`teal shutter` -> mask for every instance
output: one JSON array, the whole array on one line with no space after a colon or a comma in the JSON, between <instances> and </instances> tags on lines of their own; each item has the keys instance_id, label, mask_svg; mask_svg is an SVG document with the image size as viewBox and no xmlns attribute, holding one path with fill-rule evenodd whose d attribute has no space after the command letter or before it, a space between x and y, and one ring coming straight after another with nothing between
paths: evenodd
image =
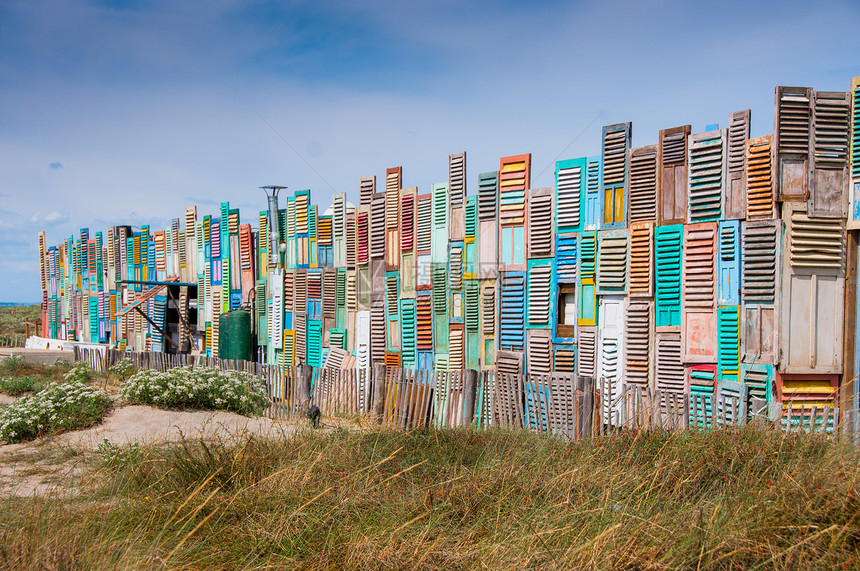
<instances>
[{"instance_id":1,"label":"teal shutter","mask_svg":"<svg viewBox=\"0 0 860 571\"><path fill-rule=\"evenodd\" d=\"M656 308L657 316L656 323L657 327L674 326L680 326L681 320L681 265L683 225L673 225L671 226L660 226L655 229L656 285Z\"/></svg>"}]
</instances>

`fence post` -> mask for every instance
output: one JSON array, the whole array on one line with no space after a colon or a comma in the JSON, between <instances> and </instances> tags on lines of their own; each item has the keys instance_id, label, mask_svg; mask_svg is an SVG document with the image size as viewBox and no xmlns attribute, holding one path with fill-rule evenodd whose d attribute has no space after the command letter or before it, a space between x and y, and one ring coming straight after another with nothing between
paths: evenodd
<instances>
[{"instance_id":1,"label":"fence post","mask_svg":"<svg viewBox=\"0 0 860 571\"><path fill-rule=\"evenodd\" d=\"M386 367L384 364L375 364L373 370L372 384L373 390L372 395L372 407L371 405L372 415L377 423L381 424L383 419L383 413L385 397Z\"/></svg>"},{"instance_id":2,"label":"fence post","mask_svg":"<svg viewBox=\"0 0 860 571\"><path fill-rule=\"evenodd\" d=\"M311 383L312 369L309 365L303 364L299 364L299 371L300 410L303 411L310 408L311 394Z\"/></svg>"},{"instance_id":3,"label":"fence post","mask_svg":"<svg viewBox=\"0 0 860 571\"><path fill-rule=\"evenodd\" d=\"M475 406L477 391L477 371L473 369L466 369L463 374L464 406L463 404L464 426L474 425L475 410Z\"/></svg>"}]
</instances>

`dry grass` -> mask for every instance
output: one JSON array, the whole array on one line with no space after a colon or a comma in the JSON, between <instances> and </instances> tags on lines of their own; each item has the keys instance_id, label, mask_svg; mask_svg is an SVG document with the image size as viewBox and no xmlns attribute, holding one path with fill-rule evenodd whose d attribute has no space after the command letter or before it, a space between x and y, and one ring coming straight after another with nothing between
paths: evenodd
<instances>
[{"instance_id":1,"label":"dry grass","mask_svg":"<svg viewBox=\"0 0 860 571\"><path fill-rule=\"evenodd\" d=\"M521 432L463 430L396 432L307 431L285 440L250 439L237 443L189 441L165 448L145 447L121 460L103 464L92 474L87 491L72 499L9 499L0 509L0 566L37 568L316 569L379 569L564 568L635 569L668 568L739 569L857 568L860 560L860 461L857 450L814 436L780 433L752 426L737 431L625 434L568 444Z\"/></svg>"}]
</instances>

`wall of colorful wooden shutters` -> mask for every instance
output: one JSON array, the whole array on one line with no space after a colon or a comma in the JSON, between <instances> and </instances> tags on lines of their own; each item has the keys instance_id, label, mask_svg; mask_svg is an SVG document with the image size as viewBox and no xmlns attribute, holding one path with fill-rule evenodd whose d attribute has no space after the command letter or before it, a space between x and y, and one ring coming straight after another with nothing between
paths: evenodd
<instances>
[{"instance_id":1,"label":"wall of colorful wooden shutters","mask_svg":"<svg viewBox=\"0 0 860 571\"><path fill-rule=\"evenodd\" d=\"M696 223L717 220L722 217L723 202L726 186L726 142L725 131L717 130L690 136L689 152L688 213L688 223Z\"/></svg>"},{"instance_id":2,"label":"wall of colorful wooden shutters","mask_svg":"<svg viewBox=\"0 0 860 571\"><path fill-rule=\"evenodd\" d=\"M627 122L603 127L602 136L602 169L601 229L609 229L622 228L627 225L628 183L628 154L630 146L631 128L631 123Z\"/></svg>"},{"instance_id":3,"label":"wall of colorful wooden shutters","mask_svg":"<svg viewBox=\"0 0 860 571\"><path fill-rule=\"evenodd\" d=\"M656 327L679 327L681 323L681 298L682 248L683 226L678 225L658 226L655 230L655 247L656 269L655 274L656 306Z\"/></svg>"},{"instance_id":4,"label":"wall of colorful wooden shutters","mask_svg":"<svg viewBox=\"0 0 860 571\"><path fill-rule=\"evenodd\" d=\"M684 226L684 234L682 308L682 335L685 363L716 363L716 324L715 301L716 247L717 224L712 222Z\"/></svg>"},{"instance_id":5,"label":"wall of colorful wooden shutters","mask_svg":"<svg viewBox=\"0 0 860 571\"><path fill-rule=\"evenodd\" d=\"M804 87L786 87L778 86L775 90L775 111L774 144L776 152L776 163L775 178L776 186L779 190L779 201L806 201L808 194L808 187L807 183L810 136L812 89Z\"/></svg>"},{"instance_id":6,"label":"wall of colorful wooden shutters","mask_svg":"<svg viewBox=\"0 0 860 571\"><path fill-rule=\"evenodd\" d=\"M658 145L647 146L631 149L629 158L630 178L629 201L629 211L628 220L630 224L642 222L656 222L657 218L658 198L657 194L658 188Z\"/></svg>"},{"instance_id":7,"label":"wall of colorful wooden shutters","mask_svg":"<svg viewBox=\"0 0 860 571\"><path fill-rule=\"evenodd\" d=\"M685 223L687 219L687 149L688 139L691 129L690 125L660 130L658 145L658 199L659 225Z\"/></svg>"}]
</instances>

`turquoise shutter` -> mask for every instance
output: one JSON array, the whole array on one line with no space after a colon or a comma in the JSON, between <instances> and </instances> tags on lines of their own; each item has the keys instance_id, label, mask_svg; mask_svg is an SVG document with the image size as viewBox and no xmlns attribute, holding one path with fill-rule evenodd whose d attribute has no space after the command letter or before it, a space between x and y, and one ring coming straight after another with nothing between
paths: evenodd
<instances>
[{"instance_id":1,"label":"turquoise shutter","mask_svg":"<svg viewBox=\"0 0 860 571\"><path fill-rule=\"evenodd\" d=\"M656 285L656 327L671 326L680 326L681 320L681 265L683 225L672 225L670 226L660 226L655 229Z\"/></svg>"},{"instance_id":2,"label":"turquoise shutter","mask_svg":"<svg viewBox=\"0 0 860 571\"><path fill-rule=\"evenodd\" d=\"M587 158L586 169L586 185L584 205L584 214L583 221L584 229L596 229L600 223L600 179L602 175L602 162L599 156Z\"/></svg>"},{"instance_id":3,"label":"turquoise shutter","mask_svg":"<svg viewBox=\"0 0 860 571\"><path fill-rule=\"evenodd\" d=\"M720 379L738 381L740 365L740 341L739 337L740 315L740 308L736 305L718 307L718 373Z\"/></svg>"},{"instance_id":4,"label":"turquoise shutter","mask_svg":"<svg viewBox=\"0 0 860 571\"><path fill-rule=\"evenodd\" d=\"M403 368L415 368L417 355L416 318L416 303L415 299L400 299L401 339L401 359Z\"/></svg>"},{"instance_id":5,"label":"turquoise shutter","mask_svg":"<svg viewBox=\"0 0 860 571\"><path fill-rule=\"evenodd\" d=\"M555 259L557 282L571 283L575 283L577 275L577 235L556 235L556 255Z\"/></svg>"}]
</instances>

